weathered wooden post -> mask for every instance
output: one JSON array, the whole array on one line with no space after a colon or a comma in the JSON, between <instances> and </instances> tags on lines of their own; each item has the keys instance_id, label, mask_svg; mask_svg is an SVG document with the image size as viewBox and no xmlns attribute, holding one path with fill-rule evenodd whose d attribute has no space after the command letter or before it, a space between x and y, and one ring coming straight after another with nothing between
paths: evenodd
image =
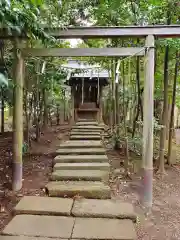
<instances>
[{"instance_id":1,"label":"weathered wooden post","mask_svg":"<svg viewBox=\"0 0 180 240\"><path fill-rule=\"evenodd\" d=\"M71 124L73 124L75 119L74 112L74 88L75 87L71 86Z\"/></svg>"},{"instance_id":2,"label":"weathered wooden post","mask_svg":"<svg viewBox=\"0 0 180 240\"><path fill-rule=\"evenodd\" d=\"M23 167L22 160L23 137L23 82L24 62L21 51L18 47L18 41L16 41L14 45L14 77L13 82L14 80L14 87L13 91L14 95L14 101L13 122L13 176L12 187L13 191L17 191L21 189L22 185L22 171Z\"/></svg>"},{"instance_id":3,"label":"weathered wooden post","mask_svg":"<svg viewBox=\"0 0 180 240\"><path fill-rule=\"evenodd\" d=\"M98 120L101 125L103 122L103 108L102 93L102 87L101 87L99 95L99 113Z\"/></svg>"},{"instance_id":4,"label":"weathered wooden post","mask_svg":"<svg viewBox=\"0 0 180 240\"><path fill-rule=\"evenodd\" d=\"M147 49L145 58L145 71L144 94L144 103L143 110L144 114L143 125L143 159L142 163L143 177L142 181L143 179L142 185L143 183L142 201L143 205L149 210L151 209L152 205L153 182L153 127L154 105L154 36L149 34L146 38L146 45Z\"/></svg>"}]
</instances>

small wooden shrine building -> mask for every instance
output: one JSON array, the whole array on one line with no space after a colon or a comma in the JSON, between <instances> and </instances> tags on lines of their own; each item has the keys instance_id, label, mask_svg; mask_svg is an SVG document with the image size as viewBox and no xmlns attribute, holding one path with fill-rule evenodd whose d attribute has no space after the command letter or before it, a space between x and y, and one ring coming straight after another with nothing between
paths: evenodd
<instances>
[{"instance_id":1,"label":"small wooden shrine building","mask_svg":"<svg viewBox=\"0 0 180 240\"><path fill-rule=\"evenodd\" d=\"M103 87L107 85L109 78L109 74L107 70L102 69L98 66L90 65L88 63L76 60L69 60L67 65L63 65L63 68L67 68L69 71L66 82L64 83L71 87L72 107L72 121L76 121L80 119L96 120L99 122L103 122L102 115L102 91Z\"/></svg>"}]
</instances>

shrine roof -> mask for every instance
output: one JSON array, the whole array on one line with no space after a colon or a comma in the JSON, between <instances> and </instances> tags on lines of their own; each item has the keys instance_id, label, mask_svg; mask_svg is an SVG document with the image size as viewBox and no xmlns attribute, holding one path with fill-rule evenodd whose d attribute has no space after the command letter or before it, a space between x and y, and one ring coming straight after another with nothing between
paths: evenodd
<instances>
[{"instance_id":1,"label":"shrine roof","mask_svg":"<svg viewBox=\"0 0 180 240\"><path fill-rule=\"evenodd\" d=\"M69 60L67 64L60 66L63 68L69 71L68 72L67 78L65 84L70 85L76 84L81 82L83 78L86 81L90 81L90 83L97 82L99 77L100 84L103 85L108 85L109 73L106 69L102 69L99 65L90 65L89 63L80 61L78 60Z\"/></svg>"}]
</instances>

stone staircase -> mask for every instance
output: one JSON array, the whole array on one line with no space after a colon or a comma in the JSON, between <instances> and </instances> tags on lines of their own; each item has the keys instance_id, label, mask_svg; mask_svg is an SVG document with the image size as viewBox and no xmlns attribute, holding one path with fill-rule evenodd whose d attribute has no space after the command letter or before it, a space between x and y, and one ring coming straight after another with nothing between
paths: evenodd
<instances>
[{"instance_id":1,"label":"stone staircase","mask_svg":"<svg viewBox=\"0 0 180 240\"><path fill-rule=\"evenodd\" d=\"M122 240L132 240L136 239L134 224L136 220L136 215L132 205L118 200L111 199L111 191L108 183L110 166L105 150L101 141L101 137L102 127L95 122L89 122L82 120L75 124L71 131L70 140L60 145L53 163L53 172L51 176L50 181L46 186L47 193L50 197L45 197L25 196L17 205L14 210L14 215L16 215L13 219L5 228L0 237L1 240L33 240L68 239L98 239L105 240L109 239Z\"/></svg>"}]
</instances>

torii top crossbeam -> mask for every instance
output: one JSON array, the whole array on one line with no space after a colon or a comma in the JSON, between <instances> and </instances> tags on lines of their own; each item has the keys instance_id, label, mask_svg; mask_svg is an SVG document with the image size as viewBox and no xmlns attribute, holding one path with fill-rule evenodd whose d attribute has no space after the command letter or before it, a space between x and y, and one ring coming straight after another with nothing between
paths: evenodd
<instances>
[{"instance_id":1,"label":"torii top crossbeam","mask_svg":"<svg viewBox=\"0 0 180 240\"><path fill-rule=\"evenodd\" d=\"M152 35L160 37L179 37L180 35L180 25L150 25L146 26L123 26L119 27L113 26L104 26L82 27L73 27L65 29L60 29L56 28L52 29L47 29L47 32L51 35L56 38L97 38L128 37L144 37L148 35Z\"/></svg>"},{"instance_id":2,"label":"torii top crossbeam","mask_svg":"<svg viewBox=\"0 0 180 240\"><path fill-rule=\"evenodd\" d=\"M145 26L123 26L119 27L113 26L102 26L80 27L71 27L66 29L58 28L50 28L45 27L46 32L52 36L56 38L62 39L75 38L103 38L124 37L145 37L148 35L153 35L159 37L180 37L180 25L149 25ZM22 34L13 31L11 32L7 31L7 29L1 29L0 32L0 38L5 38L20 37L27 38L26 33Z\"/></svg>"}]
</instances>

